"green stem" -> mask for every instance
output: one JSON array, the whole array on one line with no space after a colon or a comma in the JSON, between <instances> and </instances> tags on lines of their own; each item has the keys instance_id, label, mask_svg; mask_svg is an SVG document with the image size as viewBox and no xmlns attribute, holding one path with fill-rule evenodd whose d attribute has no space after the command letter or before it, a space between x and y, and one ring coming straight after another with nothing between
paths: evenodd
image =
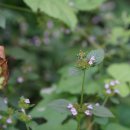
<instances>
[{"instance_id":1,"label":"green stem","mask_svg":"<svg viewBox=\"0 0 130 130\"><path fill-rule=\"evenodd\" d=\"M109 98L109 96L106 96L106 97L102 105L102 106L106 106L105 105L107 102Z\"/></svg>"},{"instance_id":2,"label":"green stem","mask_svg":"<svg viewBox=\"0 0 130 130\"><path fill-rule=\"evenodd\" d=\"M26 123L25 122L26 126L26 129L29 130L30 130Z\"/></svg>"},{"instance_id":3,"label":"green stem","mask_svg":"<svg viewBox=\"0 0 130 130\"><path fill-rule=\"evenodd\" d=\"M80 120L78 120L77 130L80 130Z\"/></svg>"},{"instance_id":4,"label":"green stem","mask_svg":"<svg viewBox=\"0 0 130 130\"><path fill-rule=\"evenodd\" d=\"M81 94L80 107L82 107L83 103L84 90L84 86L85 76L85 70L83 70L83 76L82 87Z\"/></svg>"},{"instance_id":5,"label":"green stem","mask_svg":"<svg viewBox=\"0 0 130 130\"><path fill-rule=\"evenodd\" d=\"M31 13L34 13L32 11L26 8L18 7L13 5L9 5L1 3L0 2L0 7L7 8L20 11Z\"/></svg>"}]
</instances>

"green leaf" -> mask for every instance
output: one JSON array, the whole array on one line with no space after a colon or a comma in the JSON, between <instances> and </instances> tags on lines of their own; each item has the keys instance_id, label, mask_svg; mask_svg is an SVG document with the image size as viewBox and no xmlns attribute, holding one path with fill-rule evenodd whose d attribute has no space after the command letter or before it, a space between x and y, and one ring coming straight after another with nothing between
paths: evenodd
<instances>
[{"instance_id":1,"label":"green leaf","mask_svg":"<svg viewBox=\"0 0 130 130\"><path fill-rule=\"evenodd\" d=\"M110 124L108 124L105 130L128 130L130 129L123 126L119 125L121 124L112 123Z\"/></svg>"},{"instance_id":2,"label":"green leaf","mask_svg":"<svg viewBox=\"0 0 130 130\"><path fill-rule=\"evenodd\" d=\"M50 108L62 113L68 112L67 113L69 112L67 108L67 106L70 102L64 99L58 99L48 104L48 108L49 106Z\"/></svg>"},{"instance_id":3,"label":"green leaf","mask_svg":"<svg viewBox=\"0 0 130 130\"><path fill-rule=\"evenodd\" d=\"M93 113L95 116L102 117L114 117L114 115L110 112L112 111L109 111L106 107L102 106L94 106Z\"/></svg>"},{"instance_id":4,"label":"green leaf","mask_svg":"<svg viewBox=\"0 0 130 130\"><path fill-rule=\"evenodd\" d=\"M62 73L61 72L60 70L60 74L62 74L62 75L60 80L58 84L58 87L57 92L59 93L63 92L67 92L73 94L79 94L81 91L81 87L83 74L81 70L81 72L72 72L72 75L71 72L70 67L65 67L64 71L62 68ZM84 86L85 90L85 93L90 94L95 94L100 88L96 85L98 84L91 83L92 80L91 79L92 75L97 71L97 67L94 67L88 70L86 70L85 85L84 83L85 87Z\"/></svg>"},{"instance_id":5,"label":"green leaf","mask_svg":"<svg viewBox=\"0 0 130 130\"><path fill-rule=\"evenodd\" d=\"M75 5L75 6L77 9L85 11L85 10L90 11L95 9L101 5L105 0L76 0L74 1Z\"/></svg>"},{"instance_id":6,"label":"green leaf","mask_svg":"<svg viewBox=\"0 0 130 130\"><path fill-rule=\"evenodd\" d=\"M100 117L96 117L94 118L94 122L95 122L101 125L106 125L108 122L108 118Z\"/></svg>"},{"instance_id":7,"label":"green leaf","mask_svg":"<svg viewBox=\"0 0 130 130\"><path fill-rule=\"evenodd\" d=\"M130 80L130 65L126 63L119 63L121 64L117 63L119 64L113 64L108 67L107 72L114 78L120 81L125 82L129 82Z\"/></svg>"},{"instance_id":8,"label":"green leaf","mask_svg":"<svg viewBox=\"0 0 130 130\"><path fill-rule=\"evenodd\" d=\"M115 87L119 90L119 95L123 97L125 97L129 95L130 93L130 91L128 85L125 83L121 83Z\"/></svg>"},{"instance_id":9,"label":"green leaf","mask_svg":"<svg viewBox=\"0 0 130 130\"><path fill-rule=\"evenodd\" d=\"M104 50L100 49L96 49L98 50L94 50L89 53L88 53L87 57L88 61L93 55L95 58L95 64L98 64L102 62L104 58Z\"/></svg>"},{"instance_id":10,"label":"green leaf","mask_svg":"<svg viewBox=\"0 0 130 130\"><path fill-rule=\"evenodd\" d=\"M3 11L0 10L0 27L4 29L5 27L6 22L6 18L3 12Z\"/></svg>"},{"instance_id":11,"label":"green leaf","mask_svg":"<svg viewBox=\"0 0 130 130\"><path fill-rule=\"evenodd\" d=\"M69 6L64 0L24 0L25 3L35 12L37 12L39 8L39 10L54 18L56 18L64 22L70 27L72 28L70 29L74 29L75 28L77 23L77 19L75 14L72 8L70 7Z\"/></svg>"},{"instance_id":12,"label":"green leaf","mask_svg":"<svg viewBox=\"0 0 130 130\"><path fill-rule=\"evenodd\" d=\"M43 125L39 125L38 127L34 127L36 128L32 130L76 130L77 122L73 120L71 120L65 124L61 125L63 124L55 124L55 122L51 123L49 122ZM56 119L58 117L55 117L55 121Z\"/></svg>"}]
</instances>

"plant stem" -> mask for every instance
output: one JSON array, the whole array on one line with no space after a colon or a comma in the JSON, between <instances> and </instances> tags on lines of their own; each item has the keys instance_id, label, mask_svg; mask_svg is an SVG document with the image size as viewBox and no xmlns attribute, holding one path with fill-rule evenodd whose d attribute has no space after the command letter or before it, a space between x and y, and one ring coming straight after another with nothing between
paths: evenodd
<instances>
[{"instance_id":1,"label":"plant stem","mask_svg":"<svg viewBox=\"0 0 130 130\"><path fill-rule=\"evenodd\" d=\"M26 123L25 122L26 126L26 129L29 130L30 130Z\"/></svg>"},{"instance_id":2,"label":"plant stem","mask_svg":"<svg viewBox=\"0 0 130 130\"><path fill-rule=\"evenodd\" d=\"M106 97L102 105L102 106L106 106L105 105L107 102L109 98L109 96L106 96Z\"/></svg>"},{"instance_id":3,"label":"plant stem","mask_svg":"<svg viewBox=\"0 0 130 130\"><path fill-rule=\"evenodd\" d=\"M12 5L8 5L6 4L0 3L0 7L7 8L20 11L31 13L34 13L32 11L26 8L24 8Z\"/></svg>"},{"instance_id":4,"label":"plant stem","mask_svg":"<svg viewBox=\"0 0 130 130\"><path fill-rule=\"evenodd\" d=\"M77 130L80 130L80 120L78 120Z\"/></svg>"},{"instance_id":5,"label":"plant stem","mask_svg":"<svg viewBox=\"0 0 130 130\"><path fill-rule=\"evenodd\" d=\"M83 70L83 79L82 84L81 95L80 106L82 109L83 101L84 91L84 87L85 75L85 70Z\"/></svg>"}]
</instances>

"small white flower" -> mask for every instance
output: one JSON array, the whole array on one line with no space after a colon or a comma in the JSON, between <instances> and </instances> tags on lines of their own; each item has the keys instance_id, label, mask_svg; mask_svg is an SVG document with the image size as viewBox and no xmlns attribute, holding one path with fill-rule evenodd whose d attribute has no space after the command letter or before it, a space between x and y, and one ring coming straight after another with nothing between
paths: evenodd
<instances>
[{"instance_id":1,"label":"small white flower","mask_svg":"<svg viewBox=\"0 0 130 130\"><path fill-rule=\"evenodd\" d=\"M91 110L93 109L93 108L92 104L91 104L86 107Z\"/></svg>"},{"instance_id":2,"label":"small white flower","mask_svg":"<svg viewBox=\"0 0 130 130\"><path fill-rule=\"evenodd\" d=\"M91 116L92 114L93 113L89 110L87 110L84 112L87 116Z\"/></svg>"},{"instance_id":3,"label":"small white flower","mask_svg":"<svg viewBox=\"0 0 130 130\"><path fill-rule=\"evenodd\" d=\"M27 116L31 119L32 119L32 116L30 115Z\"/></svg>"},{"instance_id":4,"label":"small white flower","mask_svg":"<svg viewBox=\"0 0 130 130\"><path fill-rule=\"evenodd\" d=\"M25 101L24 101L26 104L30 104L30 100L29 99L25 99Z\"/></svg>"},{"instance_id":5,"label":"small white flower","mask_svg":"<svg viewBox=\"0 0 130 130\"><path fill-rule=\"evenodd\" d=\"M107 89L106 92L107 94L111 94L112 93L110 89Z\"/></svg>"},{"instance_id":6,"label":"small white flower","mask_svg":"<svg viewBox=\"0 0 130 130\"><path fill-rule=\"evenodd\" d=\"M108 89L109 88L109 84L105 84L105 88Z\"/></svg>"},{"instance_id":7,"label":"small white flower","mask_svg":"<svg viewBox=\"0 0 130 130\"><path fill-rule=\"evenodd\" d=\"M71 108L71 110L70 110L73 116L76 116L78 114L76 109L75 108Z\"/></svg>"},{"instance_id":8,"label":"small white flower","mask_svg":"<svg viewBox=\"0 0 130 130\"><path fill-rule=\"evenodd\" d=\"M92 61L95 61L95 56L93 56L89 59Z\"/></svg>"},{"instance_id":9,"label":"small white flower","mask_svg":"<svg viewBox=\"0 0 130 130\"><path fill-rule=\"evenodd\" d=\"M19 83L23 83L24 82L24 78L20 76L20 77L17 78L17 82Z\"/></svg>"},{"instance_id":10,"label":"small white flower","mask_svg":"<svg viewBox=\"0 0 130 130\"><path fill-rule=\"evenodd\" d=\"M69 109L73 108L73 105L72 104L68 104L67 108Z\"/></svg>"},{"instance_id":11,"label":"small white flower","mask_svg":"<svg viewBox=\"0 0 130 130\"><path fill-rule=\"evenodd\" d=\"M121 83L117 80L115 80L116 85L117 84L119 84Z\"/></svg>"},{"instance_id":12,"label":"small white flower","mask_svg":"<svg viewBox=\"0 0 130 130\"><path fill-rule=\"evenodd\" d=\"M90 60L88 63L90 65L94 64L92 63L94 62Z\"/></svg>"},{"instance_id":13,"label":"small white flower","mask_svg":"<svg viewBox=\"0 0 130 130\"><path fill-rule=\"evenodd\" d=\"M118 94L120 93L118 89L115 89L114 92Z\"/></svg>"},{"instance_id":14,"label":"small white flower","mask_svg":"<svg viewBox=\"0 0 130 130\"><path fill-rule=\"evenodd\" d=\"M9 118L5 121L9 124L13 123L12 122L12 119L10 118Z\"/></svg>"},{"instance_id":15,"label":"small white flower","mask_svg":"<svg viewBox=\"0 0 130 130\"><path fill-rule=\"evenodd\" d=\"M24 114L25 113L25 109L23 108L21 108L21 110Z\"/></svg>"},{"instance_id":16,"label":"small white flower","mask_svg":"<svg viewBox=\"0 0 130 130\"><path fill-rule=\"evenodd\" d=\"M2 119L2 117L4 116L0 115L0 119Z\"/></svg>"},{"instance_id":17,"label":"small white flower","mask_svg":"<svg viewBox=\"0 0 130 130\"><path fill-rule=\"evenodd\" d=\"M112 86L116 85L115 84L115 81L111 81L110 84Z\"/></svg>"},{"instance_id":18,"label":"small white flower","mask_svg":"<svg viewBox=\"0 0 130 130\"><path fill-rule=\"evenodd\" d=\"M7 104L8 104L8 99L6 98L4 98L4 103Z\"/></svg>"},{"instance_id":19,"label":"small white flower","mask_svg":"<svg viewBox=\"0 0 130 130\"><path fill-rule=\"evenodd\" d=\"M95 106L100 106L100 104L98 103L96 103Z\"/></svg>"}]
</instances>

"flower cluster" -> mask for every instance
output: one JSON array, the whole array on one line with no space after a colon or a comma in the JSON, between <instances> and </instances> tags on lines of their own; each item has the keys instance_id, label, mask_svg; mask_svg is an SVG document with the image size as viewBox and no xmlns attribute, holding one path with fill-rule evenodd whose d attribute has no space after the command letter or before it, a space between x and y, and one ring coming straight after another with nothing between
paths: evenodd
<instances>
[{"instance_id":1,"label":"flower cluster","mask_svg":"<svg viewBox=\"0 0 130 130\"><path fill-rule=\"evenodd\" d=\"M95 61L95 57L93 56L92 56L89 61L88 63L89 65L93 65Z\"/></svg>"},{"instance_id":2,"label":"flower cluster","mask_svg":"<svg viewBox=\"0 0 130 130\"><path fill-rule=\"evenodd\" d=\"M90 59L87 59L85 53L84 52L80 50L79 55L78 53L77 67L81 69L86 69L93 65L95 61L95 56L91 56Z\"/></svg>"},{"instance_id":3,"label":"flower cluster","mask_svg":"<svg viewBox=\"0 0 130 130\"><path fill-rule=\"evenodd\" d=\"M5 129L9 126L13 125L15 122L13 118L14 110L11 108L7 108L9 109L5 112L2 112L0 115L0 128Z\"/></svg>"},{"instance_id":4,"label":"flower cluster","mask_svg":"<svg viewBox=\"0 0 130 130\"><path fill-rule=\"evenodd\" d=\"M106 94L111 95L115 94L119 94L120 93L118 89L114 87L119 84L121 83L117 80L113 80L108 83L106 83L104 87L105 89Z\"/></svg>"},{"instance_id":5,"label":"flower cluster","mask_svg":"<svg viewBox=\"0 0 130 130\"><path fill-rule=\"evenodd\" d=\"M67 105L67 107L70 111L73 116L77 116L79 114L85 114L87 116L92 116L92 111L94 107L94 105L89 103L82 104L84 105L82 106L81 108L79 104L71 104L71 103ZM95 106L99 106L98 102L97 104L96 102Z\"/></svg>"},{"instance_id":6,"label":"flower cluster","mask_svg":"<svg viewBox=\"0 0 130 130\"><path fill-rule=\"evenodd\" d=\"M26 109L30 108L30 100L28 99L23 98L25 97L21 97L19 102L19 106L21 110L19 113L19 119L24 122L27 122L31 120L31 116L26 114Z\"/></svg>"}]
</instances>

